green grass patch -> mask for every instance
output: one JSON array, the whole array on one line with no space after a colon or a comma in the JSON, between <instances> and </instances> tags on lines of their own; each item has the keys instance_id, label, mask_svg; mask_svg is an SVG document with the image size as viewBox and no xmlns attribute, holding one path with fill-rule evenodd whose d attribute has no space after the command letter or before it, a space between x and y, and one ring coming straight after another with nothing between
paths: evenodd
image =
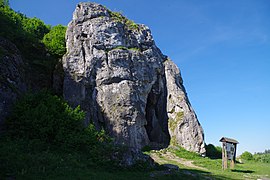
<instances>
[{"instance_id":1,"label":"green grass patch","mask_svg":"<svg viewBox=\"0 0 270 180\"><path fill-rule=\"evenodd\" d=\"M233 169L222 170L222 159L211 159L207 157L204 158L197 154L192 152L187 151L182 148L180 148L176 150L172 150L172 152L176 154L178 157L190 160L192 160L194 165L208 169L206 171L202 171L201 173L205 172L208 173L207 176L212 177L216 179L257 179L265 177L270 177L270 164L252 161L246 161L245 163L241 164L237 163L235 164L235 168ZM228 163L228 167L230 167L230 163Z\"/></svg>"},{"instance_id":2,"label":"green grass patch","mask_svg":"<svg viewBox=\"0 0 270 180\"><path fill-rule=\"evenodd\" d=\"M130 20L124 16L119 12L115 12L109 11L111 17L114 21L123 23L128 29L133 30L138 30L139 28L138 23L137 25L134 21Z\"/></svg>"},{"instance_id":3,"label":"green grass patch","mask_svg":"<svg viewBox=\"0 0 270 180\"><path fill-rule=\"evenodd\" d=\"M198 154L197 153L188 151L183 148L179 146L178 145L177 149L170 149L171 153L172 152L179 157L183 158L188 160L201 159L201 156Z\"/></svg>"}]
</instances>

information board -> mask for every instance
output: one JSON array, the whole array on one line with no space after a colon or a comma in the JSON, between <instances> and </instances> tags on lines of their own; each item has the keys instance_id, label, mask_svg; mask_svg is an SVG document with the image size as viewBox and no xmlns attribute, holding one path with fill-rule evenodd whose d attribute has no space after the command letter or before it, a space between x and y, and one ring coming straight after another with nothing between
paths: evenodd
<instances>
[{"instance_id":1,"label":"information board","mask_svg":"<svg viewBox=\"0 0 270 180\"><path fill-rule=\"evenodd\" d=\"M234 155L235 151L235 148L233 144L231 143L226 143L226 151L228 160L233 160Z\"/></svg>"}]
</instances>

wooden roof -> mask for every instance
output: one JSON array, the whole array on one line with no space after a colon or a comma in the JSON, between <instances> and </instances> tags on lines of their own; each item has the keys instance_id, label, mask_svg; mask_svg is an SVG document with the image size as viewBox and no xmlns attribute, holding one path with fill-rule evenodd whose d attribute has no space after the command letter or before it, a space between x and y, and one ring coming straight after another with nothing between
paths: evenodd
<instances>
[{"instance_id":1,"label":"wooden roof","mask_svg":"<svg viewBox=\"0 0 270 180\"><path fill-rule=\"evenodd\" d=\"M223 137L220 139L220 142L228 142L236 144L238 144L240 143L236 140L231 138Z\"/></svg>"}]
</instances>

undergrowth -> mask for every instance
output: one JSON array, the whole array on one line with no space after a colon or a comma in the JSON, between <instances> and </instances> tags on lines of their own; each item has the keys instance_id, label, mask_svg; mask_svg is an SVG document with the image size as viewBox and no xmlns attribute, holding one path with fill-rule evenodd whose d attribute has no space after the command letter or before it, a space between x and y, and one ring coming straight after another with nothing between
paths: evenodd
<instances>
[{"instance_id":1,"label":"undergrowth","mask_svg":"<svg viewBox=\"0 0 270 180\"><path fill-rule=\"evenodd\" d=\"M10 116L5 123L6 132L0 139L1 144L0 151L0 177L26 177L32 175L38 174L42 175L58 173L71 169L81 169L88 168L92 165L105 167L108 164L117 166L118 161L111 161L110 157L114 150L109 137L102 131L96 131L92 123L88 127L83 126L84 116L84 112L78 107L74 109L70 107L67 103L60 98L45 91L39 93L26 95L16 103Z\"/></svg>"}]
</instances>

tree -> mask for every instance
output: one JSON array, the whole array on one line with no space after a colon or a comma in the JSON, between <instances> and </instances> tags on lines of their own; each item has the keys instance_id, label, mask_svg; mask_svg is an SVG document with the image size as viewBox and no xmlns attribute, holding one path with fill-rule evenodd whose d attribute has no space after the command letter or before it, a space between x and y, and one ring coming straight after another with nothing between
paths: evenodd
<instances>
[{"instance_id":1,"label":"tree","mask_svg":"<svg viewBox=\"0 0 270 180\"><path fill-rule=\"evenodd\" d=\"M33 18L23 18L22 23L23 29L27 34L33 38L34 37L38 39L42 39L45 34L49 32L49 26L45 25L44 22L39 19L35 17Z\"/></svg>"},{"instance_id":2,"label":"tree","mask_svg":"<svg viewBox=\"0 0 270 180\"><path fill-rule=\"evenodd\" d=\"M213 144L209 144L207 145L206 146L206 156L211 158L214 159L221 159L222 157L222 148L218 146L215 147Z\"/></svg>"},{"instance_id":3,"label":"tree","mask_svg":"<svg viewBox=\"0 0 270 180\"><path fill-rule=\"evenodd\" d=\"M62 57L65 53L66 52L65 41L65 37L66 27L61 25L57 25L52 28L50 32L45 35L42 41L45 45L48 51L52 54L58 57Z\"/></svg>"},{"instance_id":4,"label":"tree","mask_svg":"<svg viewBox=\"0 0 270 180\"><path fill-rule=\"evenodd\" d=\"M253 160L254 159L252 154L250 152L246 151L244 152L240 155L241 160L242 159L245 160Z\"/></svg>"}]
</instances>

